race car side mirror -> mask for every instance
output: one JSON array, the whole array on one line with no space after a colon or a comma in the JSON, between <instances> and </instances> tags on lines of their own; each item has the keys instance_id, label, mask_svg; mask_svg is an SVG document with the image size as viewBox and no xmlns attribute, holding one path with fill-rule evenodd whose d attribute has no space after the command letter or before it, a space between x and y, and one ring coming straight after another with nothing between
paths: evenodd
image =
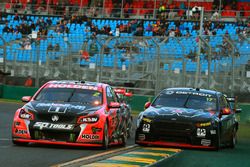
<instances>
[{"instance_id":1,"label":"race car side mirror","mask_svg":"<svg viewBox=\"0 0 250 167\"><path fill-rule=\"evenodd\" d=\"M116 102L110 102L108 106L110 108L120 108L120 103Z\"/></svg>"},{"instance_id":2,"label":"race car side mirror","mask_svg":"<svg viewBox=\"0 0 250 167\"><path fill-rule=\"evenodd\" d=\"M132 92L127 92L123 94L128 97L132 97L133 96Z\"/></svg>"},{"instance_id":3,"label":"race car side mirror","mask_svg":"<svg viewBox=\"0 0 250 167\"><path fill-rule=\"evenodd\" d=\"M146 109L150 107L151 103L152 102L146 102L144 106L144 109Z\"/></svg>"},{"instance_id":4,"label":"race car side mirror","mask_svg":"<svg viewBox=\"0 0 250 167\"><path fill-rule=\"evenodd\" d=\"M237 108L235 111L235 113L241 113L242 109L241 108Z\"/></svg>"},{"instance_id":5,"label":"race car side mirror","mask_svg":"<svg viewBox=\"0 0 250 167\"><path fill-rule=\"evenodd\" d=\"M22 97L21 101L22 99L22 102L29 102L30 101L32 97L30 96L26 96Z\"/></svg>"},{"instance_id":6,"label":"race car side mirror","mask_svg":"<svg viewBox=\"0 0 250 167\"><path fill-rule=\"evenodd\" d=\"M228 108L223 108L221 111L221 115L227 115L231 114L231 110Z\"/></svg>"}]
</instances>

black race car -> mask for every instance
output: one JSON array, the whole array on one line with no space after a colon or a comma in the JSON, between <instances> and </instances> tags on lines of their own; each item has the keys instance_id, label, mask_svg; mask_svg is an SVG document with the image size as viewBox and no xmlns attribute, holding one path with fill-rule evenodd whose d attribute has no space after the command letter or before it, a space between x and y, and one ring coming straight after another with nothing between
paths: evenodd
<instances>
[{"instance_id":1,"label":"black race car","mask_svg":"<svg viewBox=\"0 0 250 167\"><path fill-rule=\"evenodd\" d=\"M222 146L229 146L234 149L236 142L236 135L238 128L238 124L235 113L239 111L232 108L226 97L223 93L215 91L202 89L184 88L171 88L162 90L152 103L148 102L144 105L146 110L140 113L138 117L135 142L140 145L154 145L193 148L205 148L218 150Z\"/></svg>"}]
</instances>

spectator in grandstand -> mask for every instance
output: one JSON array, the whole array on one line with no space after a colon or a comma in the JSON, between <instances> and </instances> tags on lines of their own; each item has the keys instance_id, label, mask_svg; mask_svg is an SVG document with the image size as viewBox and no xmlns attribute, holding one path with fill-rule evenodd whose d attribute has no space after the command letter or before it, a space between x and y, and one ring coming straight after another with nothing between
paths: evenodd
<instances>
[{"instance_id":1,"label":"spectator in grandstand","mask_svg":"<svg viewBox=\"0 0 250 167\"><path fill-rule=\"evenodd\" d=\"M158 18L162 18L167 16L165 15L166 13L166 7L165 6L161 1L158 11Z\"/></svg>"},{"instance_id":2,"label":"spectator in grandstand","mask_svg":"<svg viewBox=\"0 0 250 167\"><path fill-rule=\"evenodd\" d=\"M13 19L14 20L19 21L20 19L17 13L16 13Z\"/></svg>"},{"instance_id":3,"label":"spectator in grandstand","mask_svg":"<svg viewBox=\"0 0 250 167\"><path fill-rule=\"evenodd\" d=\"M169 37L175 37L175 31L172 27L172 29L170 29L169 33Z\"/></svg>"},{"instance_id":4,"label":"spectator in grandstand","mask_svg":"<svg viewBox=\"0 0 250 167\"><path fill-rule=\"evenodd\" d=\"M84 60L83 59L86 61L89 61L89 56L90 58L88 51L88 42L86 39L82 45L80 52L79 50L80 56L80 60Z\"/></svg>"},{"instance_id":5,"label":"spectator in grandstand","mask_svg":"<svg viewBox=\"0 0 250 167\"><path fill-rule=\"evenodd\" d=\"M10 33L14 33L15 31L12 25L10 25L9 31Z\"/></svg>"},{"instance_id":6,"label":"spectator in grandstand","mask_svg":"<svg viewBox=\"0 0 250 167\"><path fill-rule=\"evenodd\" d=\"M47 52L52 51L54 50L52 49L54 49L52 44L50 42L47 47Z\"/></svg>"},{"instance_id":7,"label":"spectator in grandstand","mask_svg":"<svg viewBox=\"0 0 250 167\"><path fill-rule=\"evenodd\" d=\"M98 53L98 47L96 41L95 40L90 44L89 49L89 54L91 57Z\"/></svg>"},{"instance_id":8,"label":"spectator in grandstand","mask_svg":"<svg viewBox=\"0 0 250 167\"><path fill-rule=\"evenodd\" d=\"M130 48L126 48L125 50L125 47L122 51L121 58L120 60L122 63L126 61L127 60L133 60L134 58L132 55Z\"/></svg>"},{"instance_id":9,"label":"spectator in grandstand","mask_svg":"<svg viewBox=\"0 0 250 167\"><path fill-rule=\"evenodd\" d=\"M46 20L46 22L50 27L52 25L52 21L50 17L49 16Z\"/></svg>"},{"instance_id":10,"label":"spectator in grandstand","mask_svg":"<svg viewBox=\"0 0 250 167\"><path fill-rule=\"evenodd\" d=\"M145 29L145 30L150 32L150 30L151 32L153 28L151 24L149 23Z\"/></svg>"},{"instance_id":11,"label":"spectator in grandstand","mask_svg":"<svg viewBox=\"0 0 250 167\"><path fill-rule=\"evenodd\" d=\"M187 31L185 35L186 38L187 36L187 38L191 36L189 31Z\"/></svg>"},{"instance_id":12,"label":"spectator in grandstand","mask_svg":"<svg viewBox=\"0 0 250 167\"><path fill-rule=\"evenodd\" d=\"M8 25L8 22L6 22L5 25L4 29L3 27L3 32L8 33L9 33L10 29Z\"/></svg>"},{"instance_id":13,"label":"spectator in grandstand","mask_svg":"<svg viewBox=\"0 0 250 167\"><path fill-rule=\"evenodd\" d=\"M33 81L31 77L32 76L28 76L28 77L25 81L24 86L27 87L32 87L33 85Z\"/></svg>"},{"instance_id":14,"label":"spectator in grandstand","mask_svg":"<svg viewBox=\"0 0 250 167\"><path fill-rule=\"evenodd\" d=\"M218 11L216 10L211 17L211 20L218 20L220 17L220 15Z\"/></svg>"},{"instance_id":15,"label":"spectator in grandstand","mask_svg":"<svg viewBox=\"0 0 250 167\"><path fill-rule=\"evenodd\" d=\"M56 52L60 51L60 46L57 42L54 47L54 51Z\"/></svg>"},{"instance_id":16,"label":"spectator in grandstand","mask_svg":"<svg viewBox=\"0 0 250 167\"><path fill-rule=\"evenodd\" d=\"M196 60L196 55L197 55L195 51L191 50L190 52L186 57L190 59L191 59L192 62L195 62Z\"/></svg>"}]
</instances>

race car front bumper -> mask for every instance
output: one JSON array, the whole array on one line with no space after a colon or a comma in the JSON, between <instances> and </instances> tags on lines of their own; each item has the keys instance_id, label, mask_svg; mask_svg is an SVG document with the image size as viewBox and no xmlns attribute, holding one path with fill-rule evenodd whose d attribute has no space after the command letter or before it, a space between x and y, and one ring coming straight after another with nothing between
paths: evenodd
<instances>
[{"instance_id":1,"label":"race car front bumper","mask_svg":"<svg viewBox=\"0 0 250 167\"><path fill-rule=\"evenodd\" d=\"M139 144L144 145L160 146L173 147L188 148L203 149L215 149L215 147L211 146L209 146L195 145L184 143L169 142L163 141L138 141L138 140L134 143L141 145Z\"/></svg>"}]
</instances>

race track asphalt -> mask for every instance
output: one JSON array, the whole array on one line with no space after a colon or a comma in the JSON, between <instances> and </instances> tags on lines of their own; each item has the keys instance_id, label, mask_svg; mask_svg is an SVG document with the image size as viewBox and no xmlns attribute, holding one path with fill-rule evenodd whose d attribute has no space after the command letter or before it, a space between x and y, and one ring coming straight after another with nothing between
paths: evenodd
<instances>
[{"instance_id":1,"label":"race track asphalt","mask_svg":"<svg viewBox=\"0 0 250 167\"><path fill-rule=\"evenodd\" d=\"M82 148L59 146L41 145L37 145L33 144L28 146L16 146L12 144L11 137L11 126L14 114L17 108L23 105L19 104L13 103L0 102L0 166L7 167L44 167L53 165L73 160L79 158L88 156L103 152L105 151L95 148ZM134 145L134 138L129 138L127 145ZM114 149L118 147L114 147L107 149L110 150Z\"/></svg>"}]
</instances>

